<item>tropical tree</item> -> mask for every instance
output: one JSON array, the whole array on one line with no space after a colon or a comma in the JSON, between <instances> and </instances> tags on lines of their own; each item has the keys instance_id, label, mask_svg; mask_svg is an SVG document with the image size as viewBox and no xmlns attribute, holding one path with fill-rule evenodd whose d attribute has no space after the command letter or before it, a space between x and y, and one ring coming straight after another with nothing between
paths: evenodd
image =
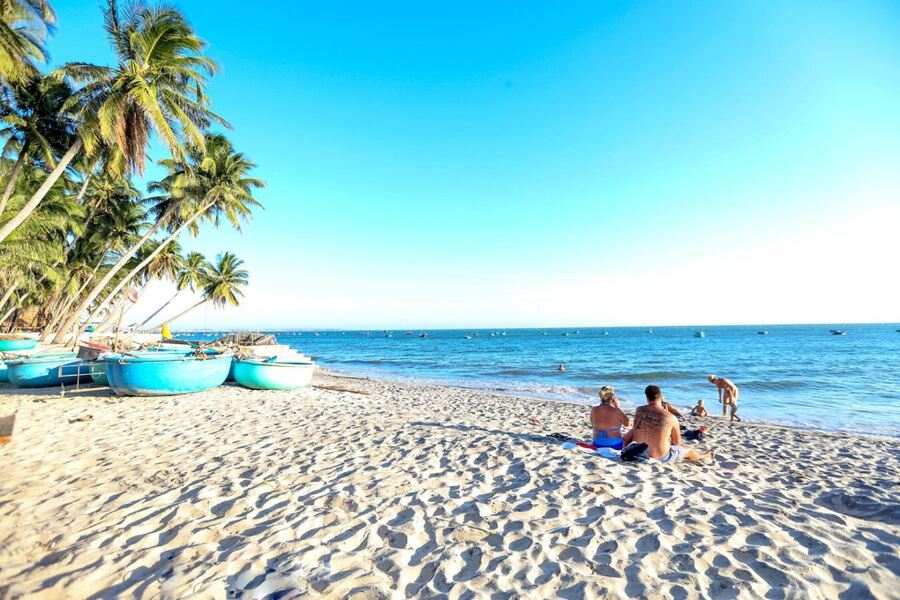
<instances>
[{"instance_id":1,"label":"tropical tree","mask_svg":"<svg viewBox=\"0 0 900 600\"><path fill-rule=\"evenodd\" d=\"M0 94L0 138L6 139L2 152L4 156L17 152L17 157L0 200L0 215L4 212L18 177L25 163L33 158L41 160L52 168L56 162L55 157L62 153L71 142L75 122L64 107L73 93L67 84L49 77L35 77L14 86Z\"/></svg>"},{"instance_id":2,"label":"tropical tree","mask_svg":"<svg viewBox=\"0 0 900 600\"><path fill-rule=\"evenodd\" d=\"M144 289L154 280L173 280L184 264L181 247L177 242L169 245L159 253L155 253L155 248L160 242L152 241L141 249L133 259L134 263L143 262L148 255L153 252L153 258L141 272L136 281L137 289L128 288L116 297L118 301L115 307L109 310L107 317L94 331L100 332L105 331L112 323L112 317L116 315L123 316L135 305ZM134 293L129 293L130 289Z\"/></svg>"},{"instance_id":3,"label":"tropical tree","mask_svg":"<svg viewBox=\"0 0 900 600\"><path fill-rule=\"evenodd\" d=\"M201 287L205 281L209 268L209 264L204 255L198 252L192 252L184 257L183 264L175 278L176 290L175 294L142 322L137 327L142 328L158 314L167 308L172 302L178 298L183 290L187 289L192 292Z\"/></svg>"},{"instance_id":4,"label":"tropical tree","mask_svg":"<svg viewBox=\"0 0 900 600\"><path fill-rule=\"evenodd\" d=\"M25 220L42 200L48 189L84 147L91 156L103 146L112 146L122 154L127 171L142 173L151 134L155 132L175 158L183 156L185 142L203 146L203 130L214 123L227 124L210 110L204 91L207 77L215 73L216 64L202 54L206 46L177 10L164 6L149 7L136 3L121 11L116 0L109 0L104 13L105 28L117 62L115 67L107 67L84 63L69 63L50 74L60 80L68 80L80 85L66 108L76 112L79 119L78 135L47 178L16 216L0 228L0 242ZM134 252L121 257L121 264L109 270L109 281Z\"/></svg>"},{"instance_id":5,"label":"tropical tree","mask_svg":"<svg viewBox=\"0 0 900 600\"><path fill-rule=\"evenodd\" d=\"M165 193L151 210L157 217L157 224L166 223L170 232L156 251L161 251L188 227L195 235L198 231L198 221L208 221L217 227L224 219L239 231L242 221L250 217L253 208L261 205L253 196L254 189L265 187L263 180L247 176L255 166L242 153L236 152L231 144L223 135L206 135L205 145L190 147L185 161L165 160L160 162L169 172L162 181L153 183L148 187L152 191ZM109 292L106 297L95 309L88 321L113 300L136 274L140 272L155 255L151 253L144 262L140 263ZM79 314L69 316L68 328L72 327ZM53 341L62 342L65 334L61 331Z\"/></svg>"},{"instance_id":6,"label":"tropical tree","mask_svg":"<svg viewBox=\"0 0 900 600\"><path fill-rule=\"evenodd\" d=\"M94 217L87 233L79 238L67 254L66 269L70 275L60 292L60 300L47 323L41 340L45 340L65 318L74 303L80 299L88 286L95 282L99 274L124 251L132 246L147 226L145 219L146 211L130 184L122 183L99 200L99 208L94 209Z\"/></svg>"},{"instance_id":7,"label":"tropical tree","mask_svg":"<svg viewBox=\"0 0 900 600\"><path fill-rule=\"evenodd\" d=\"M36 71L34 63L46 61L44 42L56 20L54 12L47 0L0 0L0 83L7 85L21 83L33 76Z\"/></svg>"},{"instance_id":8,"label":"tropical tree","mask_svg":"<svg viewBox=\"0 0 900 600\"><path fill-rule=\"evenodd\" d=\"M231 253L225 252L217 256L215 264L210 264L203 283L201 300L175 316L164 322L169 323L174 322L205 303L210 303L217 308L221 308L229 305L238 306L243 293L242 288L248 284L249 275L247 271L242 269L243 261ZM163 326L161 323L152 329Z\"/></svg>"},{"instance_id":9,"label":"tropical tree","mask_svg":"<svg viewBox=\"0 0 900 600\"><path fill-rule=\"evenodd\" d=\"M139 173L143 171L146 149L151 133L155 132L176 159L184 156L183 145L187 143L202 148L206 145L202 131L214 123L227 124L208 109L204 90L207 78L216 71L215 63L203 55L205 43L197 37L180 13L171 8L136 6L120 13L116 0L109 0L105 15L105 27L118 62L116 67L103 67L81 63L70 63L59 70L58 74L83 85L75 94L81 120L79 141L71 148L77 151L83 142L90 154L100 145L115 146L121 154L127 167ZM123 254L67 319L68 328L87 309L139 249L166 221L160 220L128 251ZM54 341L62 341L59 334Z\"/></svg>"}]
</instances>

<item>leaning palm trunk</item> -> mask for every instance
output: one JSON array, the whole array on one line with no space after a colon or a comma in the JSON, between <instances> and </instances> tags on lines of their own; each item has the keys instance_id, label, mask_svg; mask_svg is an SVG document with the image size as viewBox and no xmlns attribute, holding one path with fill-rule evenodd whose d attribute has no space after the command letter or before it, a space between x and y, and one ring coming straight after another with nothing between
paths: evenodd
<instances>
[{"instance_id":1,"label":"leaning palm trunk","mask_svg":"<svg viewBox=\"0 0 900 600\"><path fill-rule=\"evenodd\" d=\"M126 309L125 305L127 300L123 295L115 305L111 307L106 317L98 324L94 330L95 334L103 333L118 319L120 315L123 317Z\"/></svg>"},{"instance_id":2,"label":"leaning palm trunk","mask_svg":"<svg viewBox=\"0 0 900 600\"><path fill-rule=\"evenodd\" d=\"M18 287L17 285L13 284L8 289L4 294L2 298L0 298L0 310L4 307Z\"/></svg>"},{"instance_id":3,"label":"leaning palm trunk","mask_svg":"<svg viewBox=\"0 0 900 600\"><path fill-rule=\"evenodd\" d=\"M153 330L160 328L165 324L174 322L208 301L209 300L204 298L175 316L169 319L168 319L154 327L150 329Z\"/></svg>"},{"instance_id":4,"label":"leaning palm trunk","mask_svg":"<svg viewBox=\"0 0 900 600\"><path fill-rule=\"evenodd\" d=\"M9 310L1 317L0 318L0 325L2 325L13 313L18 308L14 305L9 308ZM12 330L12 327L8 327L7 330L10 331Z\"/></svg>"},{"instance_id":5,"label":"leaning palm trunk","mask_svg":"<svg viewBox=\"0 0 900 600\"><path fill-rule=\"evenodd\" d=\"M0 199L0 215L1 217L14 190L16 181L21 170L24 165L25 160L28 150L29 142L27 139L20 150L20 152L13 169L3 195L2 199Z\"/></svg>"},{"instance_id":6,"label":"leaning palm trunk","mask_svg":"<svg viewBox=\"0 0 900 600\"><path fill-rule=\"evenodd\" d=\"M0 243L13 231L26 220L37 207L49 191L62 175L65 170L81 149L83 141L79 138L66 153L46 178L42 184L17 214L8 222L0 228Z\"/></svg>"},{"instance_id":7,"label":"leaning palm trunk","mask_svg":"<svg viewBox=\"0 0 900 600\"><path fill-rule=\"evenodd\" d=\"M115 296L138 274L170 243L176 239L181 232L209 209L215 202L215 200L209 202L200 209L194 213L192 217L186 220L176 228L174 232L170 235L153 250L142 262L132 269L117 285L97 307L89 317L88 322L95 317L102 308L108 305ZM162 217L161 221L167 220Z\"/></svg>"},{"instance_id":8,"label":"leaning palm trunk","mask_svg":"<svg viewBox=\"0 0 900 600\"><path fill-rule=\"evenodd\" d=\"M116 322L127 314L137 303L129 301L126 295L122 294L115 306L110 308L109 312L102 322L95 328L95 333L101 333L106 331ZM137 290L138 295L145 289L146 283Z\"/></svg>"},{"instance_id":9,"label":"leaning palm trunk","mask_svg":"<svg viewBox=\"0 0 900 600\"><path fill-rule=\"evenodd\" d=\"M75 324L79 317L91 304L116 275L151 237L170 216L174 211L174 207L168 210L134 245L125 253L121 257L96 285L73 312L67 318L64 325L53 339L53 343L61 343L67 338L67 333Z\"/></svg>"},{"instance_id":10,"label":"leaning palm trunk","mask_svg":"<svg viewBox=\"0 0 900 600\"><path fill-rule=\"evenodd\" d=\"M157 315L164 310L180 295L181 291L179 290L166 302L158 309L154 312L141 323L138 325L138 329L141 329ZM0 306L2 306L1 302Z\"/></svg>"}]
</instances>

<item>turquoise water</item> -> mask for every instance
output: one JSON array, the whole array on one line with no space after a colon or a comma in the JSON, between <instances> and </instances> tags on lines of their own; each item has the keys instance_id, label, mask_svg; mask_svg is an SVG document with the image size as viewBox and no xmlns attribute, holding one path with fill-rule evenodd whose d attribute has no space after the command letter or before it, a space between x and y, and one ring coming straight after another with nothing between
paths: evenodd
<instances>
[{"instance_id":1,"label":"turquoise water","mask_svg":"<svg viewBox=\"0 0 900 600\"><path fill-rule=\"evenodd\" d=\"M349 374L432 382L487 389L509 394L590 403L601 385L613 385L628 406L643 403L643 388L651 382L661 386L670 402L685 408L703 397L711 413L720 412L715 388L705 380L710 372L730 378L741 388L740 414L744 419L819 429L900 436L900 325L889 325L735 326L702 328L705 338L694 337L699 328L672 327L648 328L523 329L497 330L428 330L426 339L403 331L276 331L279 340L313 357L323 366ZM833 336L830 329L846 330L847 336ZM196 340L205 336L198 334L182 334ZM565 373L557 370L560 363L566 366Z\"/></svg>"}]
</instances>

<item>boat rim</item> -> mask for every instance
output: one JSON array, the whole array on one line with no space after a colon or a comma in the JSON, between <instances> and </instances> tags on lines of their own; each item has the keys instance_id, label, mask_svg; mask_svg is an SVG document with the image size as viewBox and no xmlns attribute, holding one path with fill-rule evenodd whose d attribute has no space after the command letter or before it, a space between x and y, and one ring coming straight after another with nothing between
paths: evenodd
<instances>
[{"instance_id":1,"label":"boat rim","mask_svg":"<svg viewBox=\"0 0 900 600\"><path fill-rule=\"evenodd\" d=\"M279 367L304 366L314 366L314 362L310 361L278 361L268 362L263 359L236 359L235 359L237 363L243 363L257 365Z\"/></svg>"}]
</instances>

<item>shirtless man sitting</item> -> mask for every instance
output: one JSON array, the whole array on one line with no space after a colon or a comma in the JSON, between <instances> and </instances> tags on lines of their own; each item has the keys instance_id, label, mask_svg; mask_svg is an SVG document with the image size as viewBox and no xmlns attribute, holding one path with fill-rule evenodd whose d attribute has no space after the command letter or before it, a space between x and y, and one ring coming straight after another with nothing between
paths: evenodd
<instances>
[{"instance_id":1,"label":"shirtless man sitting","mask_svg":"<svg viewBox=\"0 0 900 600\"><path fill-rule=\"evenodd\" d=\"M737 416L737 407L739 394L739 390L735 384L728 379L718 377L713 374L708 375L708 381L716 385L719 396L719 402L722 403L723 413L723 418L725 417L729 406L731 407L730 418L731 422L742 420Z\"/></svg>"},{"instance_id":2,"label":"shirtless man sitting","mask_svg":"<svg viewBox=\"0 0 900 600\"><path fill-rule=\"evenodd\" d=\"M689 447L682 445L679 421L662 406L663 396L659 386L649 385L645 390L647 405L636 408L634 426L624 437L625 448L623 454L629 453L629 445L632 452L636 451L639 444L646 444L647 448L638 454L666 463L673 463L683 461L701 461L709 465L714 457L714 449L702 454Z\"/></svg>"}]
</instances>

